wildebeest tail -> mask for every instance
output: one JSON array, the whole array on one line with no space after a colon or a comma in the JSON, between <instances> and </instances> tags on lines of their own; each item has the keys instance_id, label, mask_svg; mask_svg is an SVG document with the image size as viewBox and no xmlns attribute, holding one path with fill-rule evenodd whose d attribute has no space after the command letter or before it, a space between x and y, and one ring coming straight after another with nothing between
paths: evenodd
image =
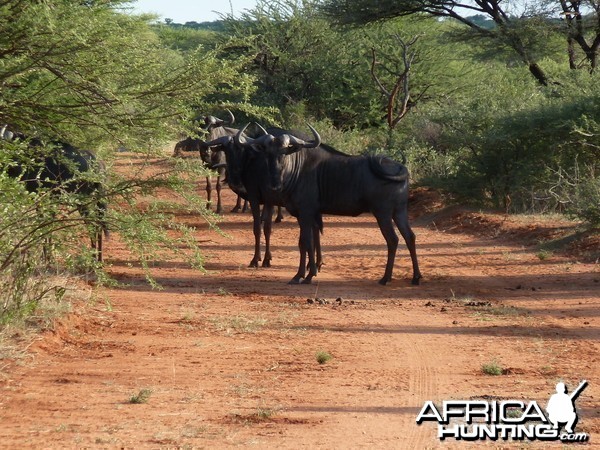
<instances>
[{"instance_id":1,"label":"wildebeest tail","mask_svg":"<svg viewBox=\"0 0 600 450\"><path fill-rule=\"evenodd\" d=\"M408 180L409 175L408 170L405 165L399 163L386 156L378 155L368 157L369 166L371 170L377 177L388 180L398 182L403 182Z\"/></svg>"},{"instance_id":2,"label":"wildebeest tail","mask_svg":"<svg viewBox=\"0 0 600 450\"><path fill-rule=\"evenodd\" d=\"M319 229L320 234L323 234L323 221L322 216L323 215L319 214L315 217L315 221Z\"/></svg>"}]
</instances>

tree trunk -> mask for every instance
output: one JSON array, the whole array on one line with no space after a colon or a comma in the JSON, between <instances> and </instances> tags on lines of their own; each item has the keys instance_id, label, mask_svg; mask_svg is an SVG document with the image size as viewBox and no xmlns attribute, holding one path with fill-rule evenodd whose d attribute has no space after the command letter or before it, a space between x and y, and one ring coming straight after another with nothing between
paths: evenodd
<instances>
[{"instance_id":1,"label":"tree trunk","mask_svg":"<svg viewBox=\"0 0 600 450\"><path fill-rule=\"evenodd\" d=\"M529 70L531 74L535 77L538 82L544 86L548 86L549 82L547 77L544 72L537 63L533 62L529 62Z\"/></svg>"}]
</instances>

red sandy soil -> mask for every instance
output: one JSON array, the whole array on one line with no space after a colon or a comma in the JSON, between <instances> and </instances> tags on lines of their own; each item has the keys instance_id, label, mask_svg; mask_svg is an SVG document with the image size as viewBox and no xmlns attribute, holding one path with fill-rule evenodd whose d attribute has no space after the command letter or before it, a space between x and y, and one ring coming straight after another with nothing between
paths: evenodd
<instances>
[{"instance_id":1,"label":"red sandy soil","mask_svg":"<svg viewBox=\"0 0 600 450\"><path fill-rule=\"evenodd\" d=\"M183 260L157 261L151 270L163 289L153 291L117 235L106 247L108 273L126 286L98 289L96 302L79 305L31 344L25 359L0 361L0 448L216 448L246 446L257 448L462 448L482 444L436 438L437 426L433 422L414 423L424 402L456 399L537 400L544 408L558 381L563 380L571 390L586 378L590 383L575 403L580 417L576 431L590 434L589 449L600 444L600 269L590 246L586 257L541 251L530 245L534 236L552 237L575 226L567 223L540 223L455 209L439 211L432 206L431 193L422 190L411 202L412 211L427 212L413 221L423 278L421 286L411 286L410 258L404 246L399 247L393 283L385 287L377 284L385 265L386 246L372 216L326 217L323 243L325 266L312 285L287 286L297 267L298 224L290 215L274 227L272 269L247 268L254 248L250 214L225 214L220 226L226 236L211 230L198 215L181 215L180 220L197 228L197 236L207 257L206 273L190 268ZM501 448L561 448L562 443L498 441L486 445ZM483 374L482 365L496 361L504 371L497 376ZM129 400L143 389L152 390L145 402L136 405ZM224 204L229 210L236 200L232 192L224 189ZM326 350L333 359L319 365L315 353Z\"/></svg>"}]
</instances>

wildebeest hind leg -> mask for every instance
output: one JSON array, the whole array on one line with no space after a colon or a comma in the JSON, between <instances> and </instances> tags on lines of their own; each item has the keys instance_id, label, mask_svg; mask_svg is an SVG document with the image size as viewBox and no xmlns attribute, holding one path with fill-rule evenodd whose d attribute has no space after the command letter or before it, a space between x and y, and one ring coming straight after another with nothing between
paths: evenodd
<instances>
[{"instance_id":1,"label":"wildebeest hind leg","mask_svg":"<svg viewBox=\"0 0 600 450\"><path fill-rule=\"evenodd\" d=\"M317 271L321 272L320 271L323 264L323 260L321 248L320 235L320 229L318 225L316 225L313 229L313 236L315 245L316 257L316 265Z\"/></svg>"},{"instance_id":2,"label":"wildebeest hind leg","mask_svg":"<svg viewBox=\"0 0 600 450\"><path fill-rule=\"evenodd\" d=\"M287 284L299 284L305 276L306 272L306 252L301 238L300 236L298 244L300 256L299 268L296 274Z\"/></svg>"},{"instance_id":3,"label":"wildebeest hind leg","mask_svg":"<svg viewBox=\"0 0 600 450\"><path fill-rule=\"evenodd\" d=\"M236 213L240 211L242 198L241 196L237 195L236 203L234 207L231 211L232 213Z\"/></svg>"},{"instance_id":4,"label":"wildebeest hind leg","mask_svg":"<svg viewBox=\"0 0 600 450\"><path fill-rule=\"evenodd\" d=\"M399 240L394 228L392 220L389 214L385 214L381 215L375 215L381 232L386 241L388 251L386 267L384 275L379 281L379 284L385 285L391 281L396 252Z\"/></svg>"},{"instance_id":5,"label":"wildebeest hind leg","mask_svg":"<svg viewBox=\"0 0 600 450\"><path fill-rule=\"evenodd\" d=\"M313 276L316 275L316 268L314 254L314 247L312 243L312 236L313 230L312 221L308 221L300 218L298 220L300 227L299 247L300 257L300 261L297 274L290 280L289 284L300 284L298 283L310 284ZM306 258L307 254L309 259L308 268L307 270ZM306 272L308 269L308 276L306 276Z\"/></svg>"},{"instance_id":6,"label":"wildebeest hind leg","mask_svg":"<svg viewBox=\"0 0 600 450\"><path fill-rule=\"evenodd\" d=\"M418 285L419 281L422 277L419 268L416 251L416 237L408 222L408 214L405 208L394 216L394 221L405 241L411 257L413 269L412 285Z\"/></svg>"},{"instance_id":7,"label":"wildebeest hind leg","mask_svg":"<svg viewBox=\"0 0 600 450\"><path fill-rule=\"evenodd\" d=\"M310 224L307 223L301 230L302 235L305 240L305 250L308 255L308 264L307 266L308 274L302 282L304 284L311 284L313 277L317 275L318 270L315 258L315 243L314 236L315 230L319 228L314 224L310 223Z\"/></svg>"},{"instance_id":8,"label":"wildebeest hind leg","mask_svg":"<svg viewBox=\"0 0 600 450\"><path fill-rule=\"evenodd\" d=\"M275 219L275 223L279 223L282 221L283 217L282 210L281 206L278 206L277 209L277 214Z\"/></svg>"}]
</instances>

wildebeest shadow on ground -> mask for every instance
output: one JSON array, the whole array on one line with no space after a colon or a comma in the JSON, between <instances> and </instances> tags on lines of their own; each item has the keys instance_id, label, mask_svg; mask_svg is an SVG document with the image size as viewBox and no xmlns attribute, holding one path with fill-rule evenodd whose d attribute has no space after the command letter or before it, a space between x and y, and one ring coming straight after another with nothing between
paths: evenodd
<instances>
[{"instance_id":1,"label":"wildebeest shadow on ground","mask_svg":"<svg viewBox=\"0 0 600 450\"><path fill-rule=\"evenodd\" d=\"M459 325L453 326L401 326L362 326L358 327L344 326L316 326L309 324L300 324L292 328L301 330L320 331L331 333L368 333L401 334L442 335L450 334L455 335L493 336L532 337L547 339L594 339L600 331L598 327L580 328L570 328L562 327L558 329L550 327L546 328L535 326L496 325L492 326L463 326Z\"/></svg>"}]
</instances>

